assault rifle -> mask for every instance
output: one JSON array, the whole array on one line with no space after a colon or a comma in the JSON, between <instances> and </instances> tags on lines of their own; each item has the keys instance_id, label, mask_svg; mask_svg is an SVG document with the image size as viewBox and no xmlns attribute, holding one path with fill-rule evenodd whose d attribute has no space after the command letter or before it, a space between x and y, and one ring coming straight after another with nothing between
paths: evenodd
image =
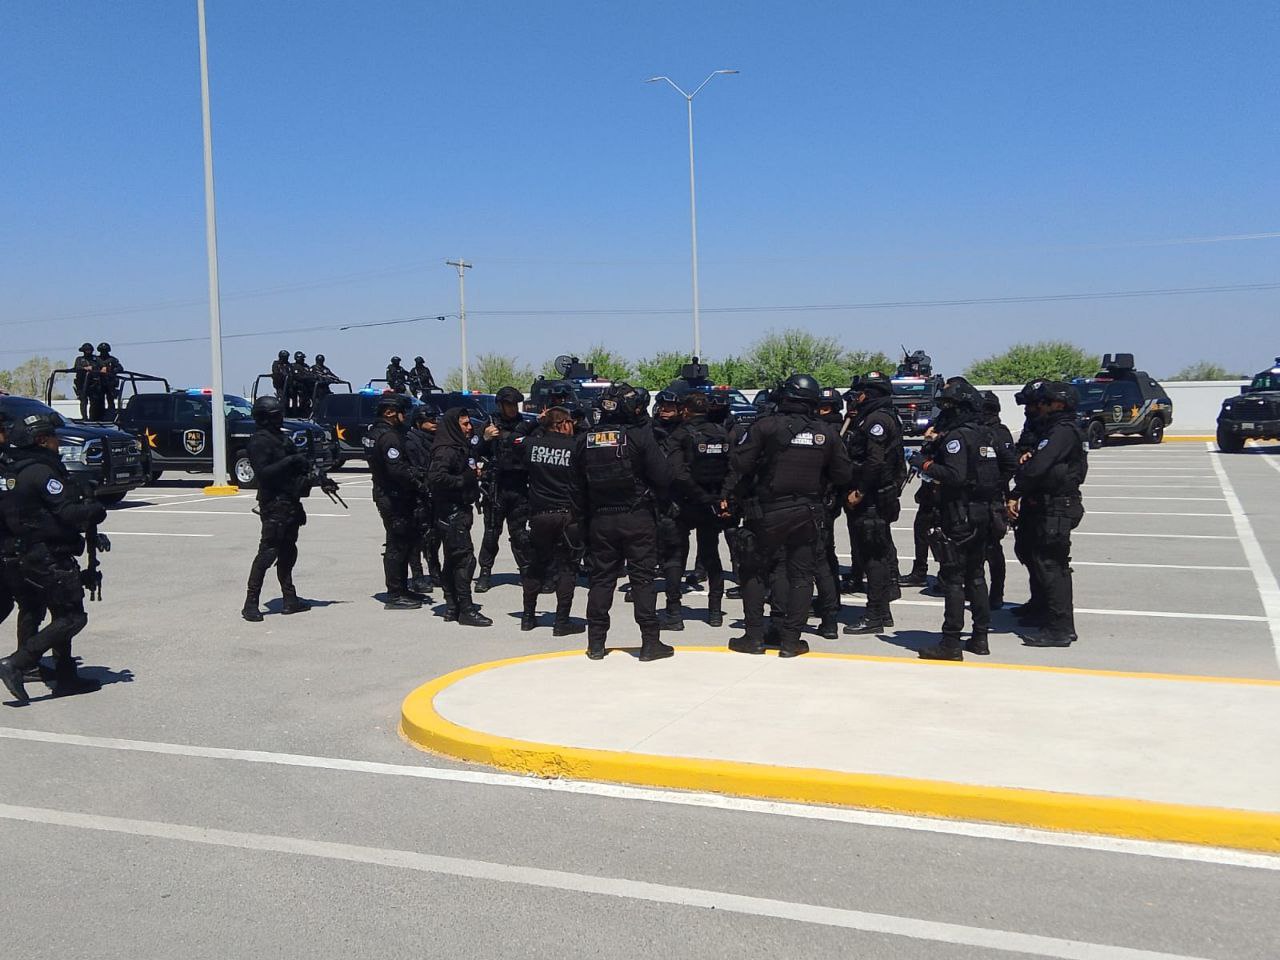
<instances>
[{"instance_id":1,"label":"assault rifle","mask_svg":"<svg viewBox=\"0 0 1280 960\"><path fill-rule=\"evenodd\" d=\"M111 551L111 543L108 537L98 530L98 523L93 523L86 528L85 535L87 553L86 558L86 568L81 573L81 583L85 587L89 601L101 601L103 577L100 567L99 554ZM85 488L83 493L86 500L93 500L96 483L87 479L81 481Z\"/></svg>"},{"instance_id":2,"label":"assault rifle","mask_svg":"<svg viewBox=\"0 0 1280 960\"><path fill-rule=\"evenodd\" d=\"M350 509L339 493L339 484L328 475L327 471L317 466L313 466L308 481L314 486L318 486L329 498L334 503L340 505L345 509Z\"/></svg>"}]
</instances>

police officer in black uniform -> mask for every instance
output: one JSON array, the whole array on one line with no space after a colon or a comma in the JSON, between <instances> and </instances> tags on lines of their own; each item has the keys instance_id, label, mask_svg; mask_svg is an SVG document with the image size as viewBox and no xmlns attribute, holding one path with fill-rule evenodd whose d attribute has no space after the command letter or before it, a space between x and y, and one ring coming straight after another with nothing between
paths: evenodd
<instances>
[{"instance_id":1,"label":"police officer in black uniform","mask_svg":"<svg viewBox=\"0 0 1280 960\"><path fill-rule=\"evenodd\" d=\"M292 370L292 365L289 359L289 351L280 349L276 360L271 364L271 380L276 397L284 404L289 404L289 382Z\"/></svg>"},{"instance_id":2,"label":"police officer in black uniform","mask_svg":"<svg viewBox=\"0 0 1280 960\"><path fill-rule=\"evenodd\" d=\"M377 419L363 437L373 482L372 495L383 522L386 540L383 559L386 594L385 609L419 609L425 597L407 588L408 559L417 542L414 513L419 497L419 485L404 449L404 428L411 404L406 396L388 393L378 398L375 410Z\"/></svg>"},{"instance_id":3,"label":"police officer in black uniform","mask_svg":"<svg viewBox=\"0 0 1280 960\"><path fill-rule=\"evenodd\" d=\"M471 578L475 570L476 560L471 534L475 505L479 497L480 473L472 440L474 427L465 408L455 407L445 412L439 421L428 474L435 524L440 534L443 553L442 584L446 599L445 619L467 626L484 627L492 625L492 620L481 613L472 600Z\"/></svg>"},{"instance_id":4,"label":"police officer in black uniform","mask_svg":"<svg viewBox=\"0 0 1280 960\"><path fill-rule=\"evenodd\" d=\"M267 571L274 562L283 597L282 614L292 614L309 611L311 605L298 597L291 576L298 557L297 543L300 527L307 522L302 501L312 490L312 467L307 457L296 449L283 435L284 407L274 396L261 396L254 401L252 413L257 429L248 441L248 454L258 486L256 497L261 525L260 543L249 574L242 616L247 621L260 622L264 619L259 607L261 592Z\"/></svg>"},{"instance_id":5,"label":"police officer in black uniform","mask_svg":"<svg viewBox=\"0 0 1280 960\"><path fill-rule=\"evenodd\" d=\"M1072 571L1070 566L1071 532L1082 521L1085 511L1079 489L1087 477L1087 439L1076 418L1078 395L1073 385L1058 381L1045 381L1041 389L1041 437L1034 452L1018 469L1010 512L1022 523L1033 523L1038 530L1035 551L1031 559L1043 591L1045 612L1037 621L1043 628L1038 635L1024 639L1025 645L1039 647L1066 647L1077 639L1074 622Z\"/></svg>"},{"instance_id":6,"label":"police officer in black uniform","mask_svg":"<svg viewBox=\"0 0 1280 960\"><path fill-rule=\"evenodd\" d=\"M849 489L829 487L823 497L822 528L822 539L819 545L815 576L816 597L814 603L820 621L817 633L824 639L835 640L839 635L838 620L841 602L840 570L835 541L835 521L844 514L843 508ZM822 388L816 413L818 419L832 427L838 434L844 422L841 392L833 388Z\"/></svg>"},{"instance_id":7,"label":"police officer in black uniform","mask_svg":"<svg viewBox=\"0 0 1280 960\"><path fill-rule=\"evenodd\" d=\"M900 420L894 410L890 380L878 371L860 377L852 389L858 390L857 417L846 434L846 441L853 466L853 484L846 501L850 516L850 526L866 579L867 605L862 619L844 628L844 634L879 634L894 626L889 604L900 596L891 526L900 516L900 494L906 475Z\"/></svg>"},{"instance_id":8,"label":"police officer in black uniform","mask_svg":"<svg viewBox=\"0 0 1280 960\"><path fill-rule=\"evenodd\" d=\"M317 354L315 360L310 369L311 380L314 385L314 395L317 399L330 394L330 384L338 382L339 378L326 364L325 354Z\"/></svg>"},{"instance_id":9,"label":"police officer in black uniform","mask_svg":"<svg viewBox=\"0 0 1280 960\"><path fill-rule=\"evenodd\" d=\"M386 379L389 389L396 393L402 394L406 393L410 374L401 365L401 358L393 355L386 370Z\"/></svg>"},{"instance_id":10,"label":"police officer in black uniform","mask_svg":"<svg viewBox=\"0 0 1280 960\"><path fill-rule=\"evenodd\" d=\"M726 511L734 496L742 502L745 528L739 539L745 634L728 642L730 650L752 654L764 653L764 607L765 581L773 561L785 565L787 595L784 620L779 632L779 657L793 657L808 652L808 644L799 637L811 607L822 524L823 499L828 490L848 487L853 470L836 428L816 418L815 411L820 395L820 384L810 375L796 374L783 384L776 414L761 417L741 434L731 456L731 471L726 480L721 507Z\"/></svg>"},{"instance_id":11,"label":"police officer in black uniform","mask_svg":"<svg viewBox=\"0 0 1280 960\"><path fill-rule=\"evenodd\" d=\"M298 350L294 355L294 360L290 372L290 382L294 408L298 417L307 418L311 415L312 400L315 381L311 371L311 367L306 361L306 354Z\"/></svg>"},{"instance_id":12,"label":"police officer in black uniform","mask_svg":"<svg viewBox=\"0 0 1280 960\"><path fill-rule=\"evenodd\" d=\"M418 355L415 359L414 365L408 373L408 387L413 394L420 398L429 392L440 390L434 379L431 370L426 365L423 357Z\"/></svg>"},{"instance_id":13,"label":"police officer in black uniform","mask_svg":"<svg viewBox=\"0 0 1280 960\"><path fill-rule=\"evenodd\" d=\"M522 575L529 561L528 500L528 477L522 449L536 423L523 418L519 412L524 395L513 386L505 386L496 393L498 414L486 428L484 441L493 475L491 482L492 495L488 497L483 509L484 531L479 558L479 571L475 585L476 594L490 590L492 570L498 551L500 535L505 524L516 564Z\"/></svg>"},{"instance_id":14,"label":"police officer in black uniform","mask_svg":"<svg viewBox=\"0 0 1280 960\"><path fill-rule=\"evenodd\" d=\"M659 498L666 498L671 482L671 468L655 441L652 431L642 423L641 394L623 382L605 390L600 400L601 422L585 432L584 468L587 481L589 521L590 583L587 608L589 658L598 660L604 656L614 591L625 564L630 584L634 615L643 643L638 659L649 661L672 656L674 649L660 641L653 574L658 567L655 504Z\"/></svg>"},{"instance_id":15,"label":"police officer in black uniform","mask_svg":"<svg viewBox=\"0 0 1280 960\"><path fill-rule=\"evenodd\" d=\"M9 531L0 508L0 623L6 620L13 610L15 602L14 593L21 581L18 565L20 540ZM10 417L0 410L0 478L4 477L5 473L12 461L12 453L9 443ZM7 491L7 486L4 491L0 491L0 504L2 504L3 492Z\"/></svg>"},{"instance_id":16,"label":"police officer in black uniform","mask_svg":"<svg viewBox=\"0 0 1280 960\"><path fill-rule=\"evenodd\" d=\"M81 421L88 418L91 390L96 390L96 385L98 378L96 360L94 356L94 349L92 343L84 342L80 348L81 353L73 363L74 376L73 381L73 390L79 402Z\"/></svg>"},{"instance_id":17,"label":"police officer in black uniform","mask_svg":"<svg viewBox=\"0 0 1280 960\"><path fill-rule=\"evenodd\" d=\"M661 497L657 503L657 544L659 567L663 574L666 600L666 608L659 620L663 630L683 630L681 599L684 587L684 574L688 553L688 532L681 529L677 519L680 507L668 497ZM657 393L654 399L654 415L649 420L650 429L664 456L670 457L669 439L684 421L682 401L685 392L672 384Z\"/></svg>"},{"instance_id":18,"label":"police officer in black uniform","mask_svg":"<svg viewBox=\"0 0 1280 960\"><path fill-rule=\"evenodd\" d=\"M1013 609L1014 618L1031 622L1043 617L1046 607L1043 588L1039 579L1038 569L1032 558L1037 554L1040 525L1032 520L1020 523L1014 513L1018 494L1012 489L1008 498L1009 514L1014 526L1014 551L1016 557L1026 570L1029 582L1029 600ZM1024 425L1014 446L1020 465L1030 459L1042 437L1043 423L1042 413L1044 380L1035 380L1027 383L1015 396L1015 402L1024 408Z\"/></svg>"},{"instance_id":19,"label":"police officer in black uniform","mask_svg":"<svg viewBox=\"0 0 1280 960\"><path fill-rule=\"evenodd\" d=\"M98 354L95 359L96 380L92 382L92 390L90 394L90 418L96 421L111 420L115 416L120 385L119 375L123 370L123 365L111 353L110 343L102 342L97 347Z\"/></svg>"},{"instance_id":20,"label":"police officer in black uniform","mask_svg":"<svg viewBox=\"0 0 1280 960\"><path fill-rule=\"evenodd\" d=\"M540 419L540 429L523 443L520 448L528 473L530 561L522 571L523 606L521 630L533 630L536 625L536 601L543 584L554 577L557 602L553 635L559 637L584 632L585 626L570 619L578 565L584 551L586 530L583 521L586 503L585 438L575 433L571 414L561 406L545 410Z\"/></svg>"},{"instance_id":21,"label":"police officer in black uniform","mask_svg":"<svg viewBox=\"0 0 1280 960\"><path fill-rule=\"evenodd\" d=\"M989 655L990 610L984 566L991 530L993 506L1004 507L1001 456L1013 463L1012 449L998 451L993 433L981 423L982 397L968 382L957 378L947 383L940 396L942 415L938 418L937 435L913 455L909 464L936 483L938 493L937 526L929 533L940 567L939 578L945 601L941 645L920 652L924 659L963 660L962 634L966 599L970 607L973 628L971 639L963 644L963 650L979 655Z\"/></svg>"},{"instance_id":22,"label":"police officer in black uniform","mask_svg":"<svg viewBox=\"0 0 1280 960\"><path fill-rule=\"evenodd\" d=\"M664 559L664 574L668 587L668 604L664 625L670 630L672 621L682 619L682 608L678 589L673 602L671 584L679 586L687 561L687 550L691 531L696 534L697 556L706 570L708 601L708 623L715 628L723 625L724 570L720 554L720 535L731 517L721 506L724 483L729 471L729 436L724 426L708 419L709 405L707 394L691 390L683 399L684 422L669 434L665 446L672 472L671 498L679 511L675 519L678 540L686 549Z\"/></svg>"},{"instance_id":23,"label":"police officer in black uniform","mask_svg":"<svg viewBox=\"0 0 1280 960\"><path fill-rule=\"evenodd\" d=\"M54 695L64 695L95 690L99 683L79 676L72 654L72 639L88 624L84 604L84 579L76 559L85 549L84 533L106 518L106 509L95 500L84 497L60 461L54 416L34 413L15 425L13 433L12 461L5 465L0 508L7 531L17 542L18 564L23 584L17 599L21 619L24 609L37 625L47 608L51 620L40 630L20 631L20 647L13 655L0 659L0 680L19 703L29 699L24 686L24 673L38 664L45 651L54 651Z\"/></svg>"},{"instance_id":24,"label":"police officer in black uniform","mask_svg":"<svg viewBox=\"0 0 1280 960\"><path fill-rule=\"evenodd\" d=\"M414 510L414 524L418 539L409 554L410 589L425 595L429 593L433 585L441 581L440 553L440 536L435 527L428 480L429 468L440 411L433 403L423 403L414 408L404 440L404 447L417 483L417 498ZM424 576L422 559L425 555L427 563L427 572Z\"/></svg>"},{"instance_id":25,"label":"police officer in black uniform","mask_svg":"<svg viewBox=\"0 0 1280 960\"><path fill-rule=\"evenodd\" d=\"M989 571L989 603L992 610L998 610L1003 606L1006 577L1006 564L1002 542L1007 534L1009 526L1007 508L1009 486L1018 465L1018 458L1012 433L1000 418L1001 402L995 391L982 391L982 423L990 432L1000 457L1002 486L1002 495L998 504L993 504L986 560Z\"/></svg>"}]
</instances>

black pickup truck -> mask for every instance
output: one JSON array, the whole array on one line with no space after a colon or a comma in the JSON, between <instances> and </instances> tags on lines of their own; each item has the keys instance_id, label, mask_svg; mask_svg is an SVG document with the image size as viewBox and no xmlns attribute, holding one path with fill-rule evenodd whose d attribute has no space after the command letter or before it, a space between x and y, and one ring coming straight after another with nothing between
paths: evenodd
<instances>
[{"instance_id":1,"label":"black pickup truck","mask_svg":"<svg viewBox=\"0 0 1280 960\"><path fill-rule=\"evenodd\" d=\"M1102 370L1095 377L1072 379L1080 398L1077 408L1078 421L1086 433L1090 449L1100 448L1112 435L1137 435L1149 443L1158 444L1162 442L1165 430L1173 421L1173 403L1161 384L1144 371L1135 369L1133 355L1125 353L1103 355Z\"/></svg>"},{"instance_id":2,"label":"black pickup truck","mask_svg":"<svg viewBox=\"0 0 1280 960\"><path fill-rule=\"evenodd\" d=\"M211 393L208 389L189 389L157 393L137 393L131 397L119 415L119 425L141 440L149 455L152 479L165 471L210 472L213 467ZM238 395L224 394L223 409L226 420L228 460L227 469L233 483L250 489L256 485L247 451L247 443L256 428L251 413L252 403ZM325 429L314 421L290 420L284 421L284 429L301 452L306 452L317 466L327 470L334 464L336 451Z\"/></svg>"},{"instance_id":3,"label":"black pickup truck","mask_svg":"<svg viewBox=\"0 0 1280 960\"><path fill-rule=\"evenodd\" d=\"M127 493L149 482L151 469L147 452L137 438L109 424L69 421L43 402L31 398L5 395L0 397L0 410L16 423L33 414L50 415L56 420L61 460L74 479L88 482L97 498L106 505L113 505L123 500Z\"/></svg>"},{"instance_id":4,"label":"black pickup truck","mask_svg":"<svg viewBox=\"0 0 1280 960\"><path fill-rule=\"evenodd\" d=\"M1246 439L1261 439L1280 440L1280 357L1276 357L1275 366L1256 374L1250 384L1241 388L1241 394L1223 401L1217 421L1217 445L1222 452L1231 453L1242 452Z\"/></svg>"}]
</instances>

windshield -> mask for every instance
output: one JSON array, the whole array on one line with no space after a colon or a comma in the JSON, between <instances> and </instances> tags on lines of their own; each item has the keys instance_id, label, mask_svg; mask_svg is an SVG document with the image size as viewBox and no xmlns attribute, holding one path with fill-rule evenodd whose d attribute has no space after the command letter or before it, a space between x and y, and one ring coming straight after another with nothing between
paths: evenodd
<instances>
[{"instance_id":1,"label":"windshield","mask_svg":"<svg viewBox=\"0 0 1280 960\"><path fill-rule=\"evenodd\" d=\"M1255 376L1249 388L1250 391L1280 391L1280 373L1274 372L1265 372Z\"/></svg>"},{"instance_id":2,"label":"windshield","mask_svg":"<svg viewBox=\"0 0 1280 960\"><path fill-rule=\"evenodd\" d=\"M892 391L895 396L908 397L916 397L933 396L933 384L927 381L923 382L905 382L893 381L892 386Z\"/></svg>"},{"instance_id":3,"label":"windshield","mask_svg":"<svg viewBox=\"0 0 1280 960\"><path fill-rule=\"evenodd\" d=\"M1101 404L1107 387L1106 383L1090 383L1086 384L1076 383L1080 406L1096 406Z\"/></svg>"},{"instance_id":4,"label":"windshield","mask_svg":"<svg viewBox=\"0 0 1280 960\"><path fill-rule=\"evenodd\" d=\"M60 428L66 425L61 415L42 402L30 398L10 396L0 398L0 409L14 421L19 421L28 416L39 414L53 417L56 427Z\"/></svg>"},{"instance_id":5,"label":"windshield","mask_svg":"<svg viewBox=\"0 0 1280 960\"><path fill-rule=\"evenodd\" d=\"M224 394L224 414L228 416L248 417L252 417L252 405L246 398L236 395Z\"/></svg>"}]
</instances>

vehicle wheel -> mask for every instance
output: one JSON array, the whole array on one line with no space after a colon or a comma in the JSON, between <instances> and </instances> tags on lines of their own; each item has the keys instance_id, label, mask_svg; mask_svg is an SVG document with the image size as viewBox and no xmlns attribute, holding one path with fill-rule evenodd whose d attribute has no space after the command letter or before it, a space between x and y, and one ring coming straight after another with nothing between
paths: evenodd
<instances>
[{"instance_id":1,"label":"vehicle wheel","mask_svg":"<svg viewBox=\"0 0 1280 960\"><path fill-rule=\"evenodd\" d=\"M1101 448L1104 444L1105 440L1105 429L1102 423L1096 420L1091 421L1087 429L1087 440L1089 448L1092 450Z\"/></svg>"},{"instance_id":2,"label":"vehicle wheel","mask_svg":"<svg viewBox=\"0 0 1280 960\"><path fill-rule=\"evenodd\" d=\"M236 484L243 488L256 488L256 480L253 467L246 450L240 450L234 455L232 464L231 473Z\"/></svg>"},{"instance_id":3,"label":"vehicle wheel","mask_svg":"<svg viewBox=\"0 0 1280 960\"><path fill-rule=\"evenodd\" d=\"M150 474L150 482L154 482L160 479L164 474L164 470L153 469Z\"/></svg>"},{"instance_id":4,"label":"vehicle wheel","mask_svg":"<svg viewBox=\"0 0 1280 960\"><path fill-rule=\"evenodd\" d=\"M115 506L122 502L126 496L126 492L115 493L97 496L97 500L104 506L109 507Z\"/></svg>"},{"instance_id":5,"label":"vehicle wheel","mask_svg":"<svg viewBox=\"0 0 1280 960\"><path fill-rule=\"evenodd\" d=\"M1220 429L1217 432L1217 445L1220 451L1226 453L1240 453L1244 448L1245 442L1243 438L1224 430Z\"/></svg>"},{"instance_id":6,"label":"vehicle wheel","mask_svg":"<svg viewBox=\"0 0 1280 960\"><path fill-rule=\"evenodd\" d=\"M1145 442L1153 444L1161 444L1164 434L1164 421L1158 416L1153 416L1150 419L1146 428L1143 433L1143 437Z\"/></svg>"}]
</instances>

